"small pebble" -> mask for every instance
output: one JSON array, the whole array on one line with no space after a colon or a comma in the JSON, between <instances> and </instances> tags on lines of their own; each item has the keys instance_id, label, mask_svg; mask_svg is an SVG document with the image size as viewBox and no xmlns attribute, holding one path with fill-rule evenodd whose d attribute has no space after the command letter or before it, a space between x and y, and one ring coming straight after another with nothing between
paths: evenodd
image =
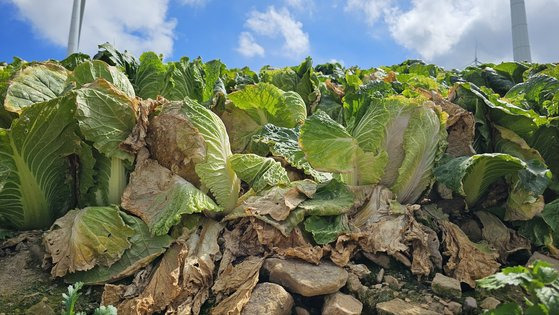
<instances>
[{"instance_id":1,"label":"small pebble","mask_svg":"<svg viewBox=\"0 0 559 315\"><path fill-rule=\"evenodd\" d=\"M448 308L452 313L457 315L462 313L462 306L461 304L457 302L451 301L452 302L448 303Z\"/></svg>"},{"instance_id":2,"label":"small pebble","mask_svg":"<svg viewBox=\"0 0 559 315\"><path fill-rule=\"evenodd\" d=\"M472 297L466 297L463 305L464 312L469 312L473 311L477 309L477 301Z\"/></svg>"},{"instance_id":3,"label":"small pebble","mask_svg":"<svg viewBox=\"0 0 559 315\"><path fill-rule=\"evenodd\" d=\"M381 283L384 277L385 272L384 268L381 268L378 274L377 273L376 281L377 283Z\"/></svg>"},{"instance_id":4,"label":"small pebble","mask_svg":"<svg viewBox=\"0 0 559 315\"><path fill-rule=\"evenodd\" d=\"M493 297L486 297L480 304L481 308L489 310L495 309L501 302Z\"/></svg>"},{"instance_id":5,"label":"small pebble","mask_svg":"<svg viewBox=\"0 0 559 315\"><path fill-rule=\"evenodd\" d=\"M384 277L384 282L386 282L389 286L391 289L396 290L400 288L400 284L398 280L394 277L389 275L385 276Z\"/></svg>"}]
</instances>

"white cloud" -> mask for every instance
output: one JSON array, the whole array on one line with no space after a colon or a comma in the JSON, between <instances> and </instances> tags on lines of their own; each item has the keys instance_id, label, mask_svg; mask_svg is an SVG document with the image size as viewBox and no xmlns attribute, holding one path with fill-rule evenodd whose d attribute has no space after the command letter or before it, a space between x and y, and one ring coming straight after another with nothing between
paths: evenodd
<instances>
[{"instance_id":1,"label":"white cloud","mask_svg":"<svg viewBox=\"0 0 559 315\"><path fill-rule=\"evenodd\" d=\"M359 12L364 15L368 24L371 25L375 24L378 20L392 8L394 0L347 0L345 11L350 11Z\"/></svg>"},{"instance_id":2,"label":"white cloud","mask_svg":"<svg viewBox=\"0 0 559 315\"><path fill-rule=\"evenodd\" d=\"M308 34L303 31L303 24L292 17L286 8L277 10L271 5L266 12L252 11L244 26L253 34L272 39L280 37L284 40L281 50L284 55L290 58L299 58L306 54L310 51L310 47Z\"/></svg>"},{"instance_id":3,"label":"white cloud","mask_svg":"<svg viewBox=\"0 0 559 315\"><path fill-rule=\"evenodd\" d=\"M305 5L308 2L304 0L285 0L285 2L287 6L292 7L296 9L302 9Z\"/></svg>"},{"instance_id":4,"label":"white cloud","mask_svg":"<svg viewBox=\"0 0 559 315\"><path fill-rule=\"evenodd\" d=\"M312 15L315 9L315 4L314 0L284 0L285 6L286 6L293 9L298 12L304 12L310 15Z\"/></svg>"},{"instance_id":5,"label":"white cloud","mask_svg":"<svg viewBox=\"0 0 559 315\"><path fill-rule=\"evenodd\" d=\"M258 56L263 57L265 52L264 48L257 43L252 35L248 32L242 32L239 37L239 46L237 50L240 54L246 57L251 57Z\"/></svg>"},{"instance_id":6,"label":"white cloud","mask_svg":"<svg viewBox=\"0 0 559 315\"><path fill-rule=\"evenodd\" d=\"M463 35L475 24L479 24L483 15L480 11L486 10L497 2L485 3L482 8L481 5L484 0L457 0L452 1L444 0L417 0L412 2L413 7L409 10L403 12L396 8L391 9L391 14L385 15L385 20L388 25L391 35L398 43L407 48L415 50L423 57L429 60L446 53L451 49L461 40Z\"/></svg>"},{"instance_id":7,"label":"white cloud","mask_svg":"<svg viewBox=\"0 0 559 315\"><path fill-rule=\"evenodd\" d=\"M346 65L345 64L344 60L341 60L340 58L340 60L333 58L329 60L328 59L328 63L338 63L342 66Z\"/></svg>"},{"instance_id":8,"label":"white cloud","mask_svg":"<svg viewBox=\"0 0 559 315\"><path fill-rule=\"evenodd\" d=\"M509 1L463 0L412 0L408 8L404 9L399 6L399 2L394 0L347 0L345 10L365 17L367 24L373 29L377 29L382 24L396 43L418 54L422 59L448 67L463 67L473 61L476 42L478 43L478 58L484 62L496 62L512 59L512 43ZM533 61L540 62L550 62L559 60L559 41L550 40L550 30L559 29L559 21L556 17L556 12L559 12L559 2L552 0L526 0L526 6Z\"/></svg>"},{"instance_id":9,"label":"white cloud","mask_svg":"<svg viewBox=\"0 0 559 315\"><path fill-rule=\"evenodd\" d=\"M106 42L112 43L119 49L125 49L137 55L144 51L151 50L168 55L172 53L175 21L167 17L168 0L122 0L116 1L102 0L86 1L85 11L80 42L80 51L90 54L97 52L97 45ZM65 47L67 45L70 17L71 19L72 1L63 0L36 1L32 0L12 0L13 4L17 6L22 19L30 22L36 34L57 45Z\"/></svg>"}]
</instances>

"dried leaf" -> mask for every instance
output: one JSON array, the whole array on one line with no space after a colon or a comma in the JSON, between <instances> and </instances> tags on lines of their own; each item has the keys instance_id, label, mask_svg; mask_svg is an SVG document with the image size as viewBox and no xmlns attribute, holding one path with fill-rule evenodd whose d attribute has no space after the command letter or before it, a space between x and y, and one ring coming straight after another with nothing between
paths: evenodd
<instances>
[{"instance_id":1,"label":"dried leaf","mask_svg":"<svg viewBox=\"0 0 559 315\"><path fill-rule=\"evenodd\" d=\"M240 314L243 307L249 301L252 291L258 282L259 276L259 271L264 261L263 257L250 256L242 262L234 266L231 263L218 278L212 288L212 292L216 295L217 305L212 309L211 314Z\"/></svg>"},{"instance_id":2,"label":"dried leaf","mask_svg":"<svg viewBox=\"0 0 559 315\"><path fill-rule=\"evenodd\" d=\"M56 277L62 277L67 273L92 269L96 265L110 266L121 258L125 250L131 246L129 239L135 231L126 225L119 213L118 207L113 206L108 207L89 207L79 210L71 210L64 216L56 220L52 227L44 236L46 251L52 258L53 267L50 273Z\"/></svg>"},{"instance_id":3,"label":"dried leaf","mask_svg":"<svg viewBox=\"0 0 559 315\"><path fill-rule=\"evenodd\" d=\"M445 220L441 220L440 226L443 232L443 240L445 247L444 255L449 257L448 261L444 267L445 273L450 276L475 288L475 280L488 276L498 271L500 264L496 261L498 254L488 249L484 249L479 245L471 242L461 229L457 225Z\"/></svg>"},{"instance_id":4,"label":"dried leaf","mask_svg":"<svg viewBox=\"0 0 559 315\"><path fill-rule=\"evenodd\" d=\"M205 194L181 177L174 174L154 160L148 158L148 153L146 149L142 149L138 154L136 168L130 177L130 181L122 196L122 207L131 213L141 218L148 226L152 234L159 235L166 235L172 226L180 222L182 215L201 212L205 210L212 211L217 211L221 209Z\"/></svg>"},{"instance_id":5,"label":"dried leaf","mask_svg":"<svg viewBox=\"0 0 559 315\"><path fill-rule=\"evenodd\" d=\"M124 294L126 290L126 286L125 285L121 285L105 284L104 287L101 300L101 305L107 306L110 305L117 305L123 300Z\"/></svg>"},{"instance_id":6,"label":"dried leaf","mask_svg":"<svg viewBox=\"0 0 559 315\"><path fill-rule=\"evenodd\" d=\"M184 264L181 286L183 290L179 296L167 312L169 314L175 314L188 315L192 314L196 315L200 313L200 309L209 296L209 291L213 281L213 274L215 267L215 261L220 249L217 241L223 226L215 221L207 220L199 233L193 233L188 240L189 253Z\"/></svg>"},{"instance_id":7,"label":"dried leaf","mask_svg":"<svg viewBox=\"0 0 559 315\"><path fill-rule=\"evenodd\" d=\"M187 254L188 250L185 244L176 243L167 251L151 278L148 284L139 297L133 299L134 301L128 301L118 306L119 313L131 305L138 305L139 301L153 300L153 303L145 310L152 313L164 310L181 292L181 288L179 280L183 262ZM140 305L146 305L143 301Z\"/></svg>"},{"instance_id":8,"label":"dried leaf","mask_svg":"<svg viewBox=\"0 0 559 315\"><path fill-rule=\"evenodd\" d=\"M213 282L214 261L219 251L217 240L222 229L222 225L210 219L206 219L201 222L198 229L185 237L181 236L178 241L167 251L144 290L136 297L124 301L118 305L119 314L149 314L166 310L166 314L199 314L200 308L209 295L209 290Z\"/></svg>"},{"instance_id":9,"label":"dried leaf","mask_svg":"<svg viewBox=\"0 0 559 315\"><path fill-rule=\"evenodd\" d=\"M172 105L174 106L166 106L166 111L151 120L146 141L147 141L149 149L154 158L162 165L185 179L197 187L200 185L200 179L195 170L195 164L205 161L206 151L206 146L204 138L190 120L180 112L180 103Z\"/></svg>"},{"instance_id":10,"label":"dried leaf","mask_svg":"<svg viewBox=\"0 0 559 315\"><path fill-rule=\"evenodd\" d=\"M473 113L472 113L453 103L445 99L439 94L433 91L422 90L423 94L444 110L448 115L446 122L446 126L448 134L447 140L448 144L446 151L447 154L453 157L468 156L475 154L473 144L475 133L475 119Z\"/></svg>"},{"instance_id":11,"label":"dried leaf","mask_svg":"<svg viewBox=\"0 0 559 315\"><path fill-rule=\"evenodd\" d=\"M264 254L264 249L261 243L259 242L257 233L249 219L245 218L237 222L233 230L232 231L226 230L224 231L223 236L225 243L225 249L229 251L232 255L236 257L255 256Z\"/></svg>"},{"instance_id":12,"label":"dried leaf","mask_svg":"<svg viewBox=\"0 0 559 315\"><path fill-rule=\"evenodd\" d=\"M500 261L504 263L509 255L515 252L522 250L530 251L531 247L530 241L520 235L515 231L506 227L495 215L485 211L478 211L475 213L483 225L482 234L484 239L496 249L499 253Z\"/></svg>"},{"instance_id":13,"label":"dried leaf","mask_svg":"<svg viewBox=\"0 0 559 315\"><path fill-rule=\"evenodd\" d=\"M342 267L348 264L350 259L356 251L359 244L358 241L360 235L355 233L350 234L343 234L338 237L334 246L326 245L325 247L330 253L330 257L331 261L337 265Z\"/></svg>"},{"instance_id":14,"label":"dried leaf","mask_svg":"<svg viewBox=\"0 0 559 315\"><path fill-rule=\"evenodd\" d=\"M409 248L405 243L405 235L410 223L408 215L399 215L397 216L387 215L381 218L380 218L378 222L370 223L362 230L362 237L359 242L362 249L367 252L371 253L384 252L393 255L398 252L404 252Z\"/></svg>"},{"instance_id":15,"label":"dried leaf","mask_svg":"<svg viewBox=\"0 0 559 315\"><path fill-rule=\"evenodd\" d=\"M146 146L146 142L145 139L147 135L149 122L149 116L152 111L160 104L166 100L162 99L159 99L155 101L150 99L145 100L141 100L138 102L134 102L136 115L136 124L133 128L131 134L119 145L121 149L130 153L135 154L142 148Z\"/></svg>"},{"instance_id":16,"label":"dried leaf","mask_svg":"<svg viewBox=\"0 0 559 315\"><path fill-rule=\"evenodd\" d=\"M426 276L433 272L435 268L442 269L442 257L439 250L440 243L435 231L424 225L423 225L412 219L410 227L406 234L406 240L411 243L412 257L412 261L411 270L414 275L422 275Z\"/></svg>"},{"instance_id":17,"label":"dried leaf","mask_svg":"<svg viewBox=\"0 0 559 315\"><path fill-rule=\"evenodd\" d=\"M292 210L296 208L300 203L306 199L306 196L300 193L296 187L284 188L276 186L264 192L264 195L260 196L252 196L245 200L240 207L242 207L246 213L253 215L258 215L260 216L269 215L275 220L281 221L286 219Z\"/></svg>"},{"instance_id":18,"label":"dried leaf","mask_svg":"<svg viewBox=\"0 0 559 315\"><path fill-rule=\"evenodd\" d=\"M294 228L289 235L289 237L284 236L279 230L272 226L257 219L251 218L252 225L258 236L258 239L261 244L265 246L272 252L280 256L287 257L293 257L301 259L314 264L319 264L324 254L323 248L319 246L313 246L306 240L304 238L299 228Z\"/></svg>"},{"instance_id":19,"label":"dried leaf","mask_svg":"<svg viewBox=\"0 0 559 315\"><path fill-rule=\"evenodd\" d=\"M41 238L42 231L37 230L34 230L30 231L26 231L18 232L18 234L12 237L7 239L0 243L0 249L3 249L13 247L23 242L27 242L31 243L35 241L36 240Z\"/></svg>"}]
</instances>

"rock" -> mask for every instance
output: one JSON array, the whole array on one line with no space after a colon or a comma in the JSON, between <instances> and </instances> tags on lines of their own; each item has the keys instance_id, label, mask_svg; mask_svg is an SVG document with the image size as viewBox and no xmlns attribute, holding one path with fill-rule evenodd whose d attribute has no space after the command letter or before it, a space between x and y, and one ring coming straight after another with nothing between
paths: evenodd
<instances>
[{"instance_id":1,"label":"rock","mask_svg":"<svg viewBox=\"0 0 559 315\"><path fill-rule=\"evenodd\" d=\"M381 283L384 277L385 272L384 268L381 268L378 274L377 273L376 281L377 283Z\"/></svg>"},{"instance_id":2,"label":"rock","mask_svg":"<svg viewBox=\"0 0 559 315\"><path fill-rule=\"evenodd\" d=\"M439 273L437 273L432 281L431 285L433 292L439 295L444 296L451 298L460 298L462 293L460 283L458 280L443 275Z\"/></svg>"},{"instance_id":3,"label":"rock","mask_svg":"<svg viewBox=\"0 0 559 315\"><path fill-rule=\"evenodd\" d=\"M362 303L352 296L338 292L336 293L326 296L322 312L323 315L360 315L363 307Z\"/></svg>"},{"instance_id":4,"label":"rock","mask_svg":"<svg viewBox=\"0 0 559 315\"><path fill-rule=\"evenodd\" d=\"M531 265L535 260L540 260L544 261L548 263L554 268L559 271L559 260L553 258L538 252L534 252L534 253L529 259L526 265L527 266Z\"/></svg>"},{"instance_id":5,"label":"rock","mask_svg":"<svg viewBox=\"0 0 559 315\"><path fill-rule=\"evenodd\" d=\"M455 315L463 313L462 312L462 306L461 304L457 302L451 301L447 306L451 313Z\"/></svg>"},{"instance_id":6,"label":"rock","mask_svg":"<svg viewBox=\"0 0 559 315\"><path fill-rule=\"evenodd\" d=\"M387 269L390 268L390 257L385 254L380 253L376 254L366 253L368 252L363 252L363 255L368 259L374 263L382 267Z\"/></svg>"},{"instance_id":7,"label":"rock","mask_svg":"<svg viewBox=\"0 0 559 315\"><path fill-rule=\"evenodd\" d=\"M285 315L289 315L294 304L294 301L291 295L281 286L274 283L261 283L256 285L248 302L244 307L241 314L245 315L256 314Z\"/></svg>"},{"instance_id":8,"label":"rock","mask_svg":"<svg viewBox=\"0 0 559 315\"><path fill-rule=\"evenodd\" d=\"M362 264L354 264L350 263L345 267L349 270L348 271L358 276L360 280L366 277L371 274L371 272L366 265Z\"/></svg>"},{"instance_id":9,"label":"rock","mask_svg":"<svg viewBox=\"0 0 559 315\"><path fill-rule=\"evenodd\" d=\"M376 309L379 315L438 315L438 313L426 309L410 303L408 303L398 298L389 301L376 304Z\"/></svg>"},{"instance_id":10,"label":"rock","mask_svg":"<svg viewBox=\"0 0 559 315\"><path fill-rule=\"evenodd\" d=\"M394 277L389 275L385 276L384 277L384 282L386 282L389 286L390 288L394 290L398 290L400 288L400 284L398 280Z\"/></svg>"},{"instance_id":11,"label":"rock","mask_svg":"<svg viewBox=\"0 0 559 315\"><path fill-rule=\"evenodd\" d=\"M496 308L501 302L493 297L487 297L480 303L480 307L487 310L491 310Z\"/></svg>"},{"instance_id":12,"label":"rock","mask_svg":"<svg viewBox=\"0 0 559 315\"><path fill-rule=\"evenodd\" d=\"M362 284L359 279L357 275L350 273L348 276L348 281L347 279L346 287L348 288L349 292L358 294L358 295L366 291L367 287Z\"/></svg>"},{"instance_id":13,"label":"rock","mask_svg":"<svg viewBox=\"0 0 559 315\"><path fill-rule=\"evenodd\" d=\"M303 261L291 259L284 260L276 258L268 258L264 264L264 268L269 274L270 281L279 284L283 286L292 292L300 294L307 297L335 293L346 284L348 277L347 271L329 262L323 262L319 265L313 265Z\"/></svg>"},{"instance_id":14,"label":"rock","mask_svg":"<svg viewBox=\"0 0 559 315\"><path fill-rule=\"evenodd\" d=\"M298 315L310 315L310 312L304 308L299 306L296 306L295 309L295 314Z\"/></svg>"},{"instance_id":15,"label":"rock","mask_svg":"<svg viewBox=\"0 0 559 315\"><path fill-rule=\"evenodd\" d=\"M477 301L472 297L466 297L464 301L463 308L464 312L472 312L477 309Z\"/></svg>"},{"instance_id":16,"label":"rock","mask_svg":"<svg viewBox=\"0 0 559 315\"><path fill-rule=\"evenodd\" d=\"M468 237L471 241L475 242L479 242L483 239L482 232L482 231L478 223L473 219L468 219L464 221L459 225L459 226L462 230Z\"/></svg>"},{"instance_id":17,"label":"rock","mask_svg":"<svg viewBox=\"0 0 559 315\"><path fill-rule=\"evenodd\" d=\"M46 297L42 297L44 298L39 302L28 309L27 310L25 314L30 315L40 314L43 315L55 315L55 313L48 303L48 299Z\"/></svg>"}]
</instances>

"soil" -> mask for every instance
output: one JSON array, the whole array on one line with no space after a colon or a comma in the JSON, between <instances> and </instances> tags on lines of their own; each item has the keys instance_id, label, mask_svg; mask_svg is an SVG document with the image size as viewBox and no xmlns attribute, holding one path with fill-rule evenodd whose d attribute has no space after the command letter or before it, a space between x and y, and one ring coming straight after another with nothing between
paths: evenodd
<instances>
[{"instance_id":1,"label":"soil","mask_svg":"<svg viewBox=\"0 0 559 315\"><path fill-rule=\"evenodd\" d=\"M25 314L29 308L43 300L57 314L61 313L63 299L62 294L67 292L68 284L59 279L52 279L49 272L44 270L41 266L43 253L40 246L40 231L27 237L22 241L11 246L0 249L0 314ZM90 313L99 305L102 289L101 287L90 287L84 289L77 305L78 310Z\"/></svg>"}]
</instances>

